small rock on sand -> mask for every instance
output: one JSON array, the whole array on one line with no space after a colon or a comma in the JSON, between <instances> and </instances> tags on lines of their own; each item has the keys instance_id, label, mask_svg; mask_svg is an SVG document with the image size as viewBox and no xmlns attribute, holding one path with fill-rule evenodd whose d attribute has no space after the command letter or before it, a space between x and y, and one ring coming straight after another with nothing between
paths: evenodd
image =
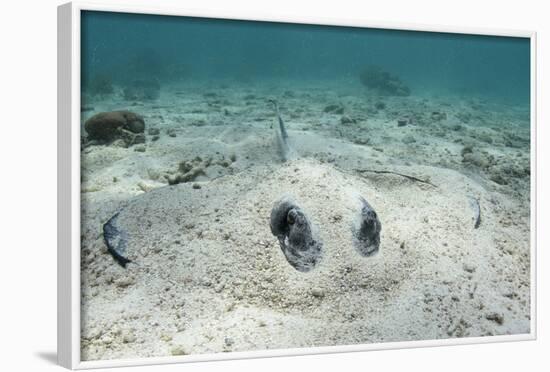
<instances>
[{"instance_id":1,"label":"small rock on sand","mask_svg":"<svg viewBox=\"0 0 550 372\"><path fill-rule=\"evenodd\" d=\"M93 140L105 141L109 142L121 137L121 130L125 130L134 134L143 133L145 128L145 123L142 117L130 111L113 111L99 113L93 116L86 121L84 126L89 138Z\"/></svg>"},{"instance_id":2,"label":"small rock on sand","mask_svg":"<svg viewBox=\"0 0 550 372\"><path fill-rule=\"evenodd\" d=\"M154 189L155 188L154 186L149 184L142 181L140 181L139 183L138 181L138 186L142 191L147 192L148 192Z\"/></svg>"},{"instance_id":3,"label":"small rock on sand","mask_svg":"<svg viewBox=\"0 0 550 372\"><path fill-rule=\"evenodd\" d=\"M408 136L403 137L402 142L406 144L408 144L415 143L416 141L415 137L411 135L406 135Z\"/></svg>"},{"instance_id":4,"label":"small rock on sand","mask_svg":"<svg viewBox=\"0 0 550 372\"><path fill-rule=\"evenodd\" d=\"M115 281L115 285L118 287L124 288L129 286L135 283L135 279L133 277L129 276L121 278L120 278Z\"/></svg>"},{"instance_id":5,"label":"small rock on sand","mask_svg":"<svg viewBox=\"0 0 550 372\"><path fill-rule=\"evenodd\" d=\"M487 319L495 322L500 325L502 325L504 322L504 318L502 314L494 312L495 313L490 313L485 316L486 318Z\"/></svg>"},{"instance_id":6,"label":"small rock on sand","mask_svg":"<svg viewBox=\"0 0 550 372\"><path fill-rule=\"evenodd\" d=\"M356 123L356 120L345 115L341 117L341 124L352 124Z\"/></svg>"},{"instance_id":7,"label":"small rock on sand","mask_svg":"<svg viewBox=\"0 0 550 372\"><path fill-rule=\"evenodd\" d=\"M407 118L399 118L397 121L398 127L406 126L409 122L409 119Z\"/></svg>"},{"instance_id":8,"label":"small rock on sand","mask_svg":"<svg viewBox=\"0 0 550 372\"><path fill-rule=\"evenodd\" d=\"M171 335L167 333L162 333L160 337L162 341L163 341L167 342L172 341L173 338L172 335Z\"/></svg>"},{"instance_id":9,"label":"small rock on sand","mask_svg":"<svg viewBox=\"0 0 550 372\"><path fill-rule=\"evenodd\" d=\"M340 105L336 104L330 104L325 107L323 111L326 113L341 114L345 113L344 112L344 107Z\"/></svg>"},{"instance_id":10,"label":"small rock on sand","mask_svg":"<svg viewBox=\"0 0 550 372\"><path fill-rule=\"evenodd\" d=\"M320 288L313 288L311 292L314 297L319 298L323 298L325 295L324 291Z\"/></svg>"},{"instance_id":11,"label":"small rock on sand","mask_svg":"<svg viewBox=\"0 0 550 372\"><path fill-rule=\"evenodd\" d=\"M183 346L180 346L176 345L178 346L173 346L170 351L171 355L176 356L182 355L186 355L187 353Z\"/></svg>"},{"instance_id":12,"label":"small rock on sand","mask_svg":"<svg viewBox=\"0 0 550 372\"><path fill-rule=\"evenodd\" d=\"M474 266L470 264L466 264L466 262L463 266L463 269L467 272L472 273L476 270L475 266Z\"/></svg>"},{"instance_id":13,"label":"small rock on sand","mask_svg":"<svg viewBox=\"0 0 550 372\"><path fill-rule=\"evenodd\" d=\"M132 343L136 341L137 339L133 331L129 330L123 332L122 337L123 343Z\"/></svg>"}]
</instances>

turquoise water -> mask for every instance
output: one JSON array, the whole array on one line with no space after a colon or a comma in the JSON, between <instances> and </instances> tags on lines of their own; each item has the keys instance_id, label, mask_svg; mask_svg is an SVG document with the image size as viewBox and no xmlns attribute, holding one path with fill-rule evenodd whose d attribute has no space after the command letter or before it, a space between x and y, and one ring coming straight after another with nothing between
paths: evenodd
<instances>
[{"instance_id":1,"label":"turquoise water","mask_svg":"<svg viewBox=\"0 0 550 372\"><path fill-rule=\"evenodd\" d=\"M530 97L530 42L528 38L487 36L390 30L227 20L84 11L82 15L82 67L83 89L87 88L94 76L106 76L116 84L138 79L155 79L162 83L181 81L220 80L260 84L274 79L294 82L339 80L345 85L361 87L359 75L366 66L375 65L397 77L410 88L411 95L443 94L480 97L500 103L528 104Z\"/></svg>"}]
</instances>

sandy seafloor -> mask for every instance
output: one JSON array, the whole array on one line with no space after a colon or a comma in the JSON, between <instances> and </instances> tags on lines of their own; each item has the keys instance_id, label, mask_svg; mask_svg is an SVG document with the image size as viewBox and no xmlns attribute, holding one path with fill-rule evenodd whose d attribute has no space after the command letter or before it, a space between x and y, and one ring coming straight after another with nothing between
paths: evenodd
<instances>
[{"instance_id":1,"label":"sandy seafloor","mask_svg":"<svg viewBox=\"0 0 550 372\"><path fill-rule=\"evenodd\" d=\"M159 100L128 103L119 93L106 97L86 97L82 121L99 112L126 108L145 117L147 143L126 148L113 145L82 146L82 360L93 360L287 348L529 333L530 325L530 142L528 106L496 105L477 97L414 94L409 97L378 97L358 88L344 89L339 82L282 83L275 81L265 84L209 83L163 86ZM298 272L287 263L275 237L270 233L269 218L273 202L285 193L293 196L318 228L325 252L321 262L311 273ZM382 226L380 252L374 257L360 257L351 244L350 223L358 208L357 194L365 197L378 213ZM128 251L134 262L124 269L107 253L101 226L121 208L120 222L130 235ZM276 116L267 98L277 98L296 154L295 159L283 163L275 141ZM182 160L204 167L205 173L188 183L167 187L167 178L175 174ZM478 198L481 209L481 225L475 230L469 197ZM395 171L430 181L434 186L392 174L369 171ZM325 112L326 105L343 105L344 114ZM413 117L412 123L399 127L396 119L405 115ZM161 130L157 141L147 132L152 128ZM434 111L446 114L446 118L431 116ZM382 109L374 108L379 101L387 106ZM342 115L353 120L342 124Z\"/></svg>"}]
</instances>

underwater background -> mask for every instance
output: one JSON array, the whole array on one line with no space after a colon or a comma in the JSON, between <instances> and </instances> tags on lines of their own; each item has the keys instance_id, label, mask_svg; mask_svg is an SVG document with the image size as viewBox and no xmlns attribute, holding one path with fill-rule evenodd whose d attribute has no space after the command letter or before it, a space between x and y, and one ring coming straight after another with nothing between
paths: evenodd
<instances>
[{"instance_id":1,"label":"underwater background","mask_svg":"<svg viewBox=\"0 0 550 372\"><path fill-rule=\"evenodd\" d=\"M162 81L176 81L182 79L235 79L239 81L259 83L264 79L300 80L323 79L349 79L349 84L358 84L357 76L365 65L376 65L400 77L415 94L429 93L449 93L467 95L479 95L495 101L528 104L530 92L530 39L524 38L358 28L166 16L84 11L82 15L82 75L84 88L95 75L107 75L116 82L126 79L157 78Z\"/></svg>"},{"instance_id":2,"label":"underwater background","mask_svg":"<svg viewBox=\"0 0 550 372\"><path fill-rule=\"evenodd\" d=\"M487 36L84 11L81 26L81 303L81 355L83 360L146 357L417 340L526 334L531 331L531 195L530 38Z\"/></svg>"}]
</instances>

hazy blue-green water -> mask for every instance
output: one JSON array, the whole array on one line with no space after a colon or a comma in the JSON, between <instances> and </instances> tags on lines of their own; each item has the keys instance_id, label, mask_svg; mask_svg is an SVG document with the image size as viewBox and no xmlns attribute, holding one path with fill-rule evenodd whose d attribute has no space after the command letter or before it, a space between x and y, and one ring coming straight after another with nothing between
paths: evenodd
<instances>
[{"instance_id":1,"label":"hazy blue-green water","mask_svg":"<svg viewBox=\"0 0 550 372\"><path fill-rule=\"evenodd\" d=\"M501 37L322 26L131 14L85 11L82 17L82 66L84 89L92 77L98 74L108 75L115 82L146 78L155 78L163 82L206 79L234 80L259 84L264 80L278 79L297 82L308 80L328 81L340 79L360 86L358 75L365 65L377 65L401 78L411 89L411 94L438 93L481 96L495 101L528 104L530 96L530 41L526 38Z\"/></svg>"}]
</instances>

